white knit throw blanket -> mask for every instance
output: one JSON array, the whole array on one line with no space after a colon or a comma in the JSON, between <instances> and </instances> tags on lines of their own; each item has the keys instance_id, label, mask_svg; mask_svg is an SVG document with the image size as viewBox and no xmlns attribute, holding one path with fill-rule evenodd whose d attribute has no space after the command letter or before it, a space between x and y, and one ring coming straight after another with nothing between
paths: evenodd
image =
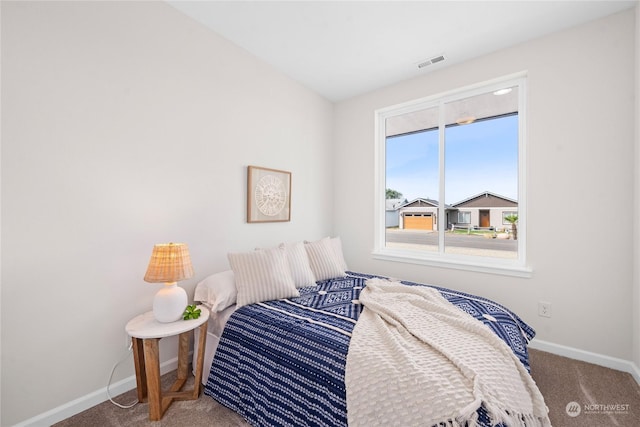
<instances>
[{"instance_id":1,"label":"white knit throw blanket","mask_svg":"<svg viewBox=\"0 0 640 427\"><path fill-rule=\"evenodd\" d=\"M381 279L370 279L360 295L360 302L365 307L353 331L348 353L345 376L348 423L350 427L383 426L477 426L477 409L483 404L494 425L502 421L507 426L551 426L544 400L534 381L510 348L484 324L451 304L436 289L420 286L409 286Z\"/></svg>"}]
</instances>

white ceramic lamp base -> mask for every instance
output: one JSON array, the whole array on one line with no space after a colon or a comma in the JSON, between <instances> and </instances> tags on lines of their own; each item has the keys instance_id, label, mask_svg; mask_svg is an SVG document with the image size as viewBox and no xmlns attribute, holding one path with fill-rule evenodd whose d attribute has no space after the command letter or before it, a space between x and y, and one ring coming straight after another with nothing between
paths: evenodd
<instances>
[{"instance_id":1,"label":"white ceramic lamp base","mask_svg":"<svg viewBox=\"0 0 640 427\"><path fill-rule=\"evenodd\" d=\"M167 283L155 296L153 302L153 311L155 319L160 322L165 323L173 322L179 320L182 316L188 303L186 291L175 283Z\"/></svg>"}]
</instances>

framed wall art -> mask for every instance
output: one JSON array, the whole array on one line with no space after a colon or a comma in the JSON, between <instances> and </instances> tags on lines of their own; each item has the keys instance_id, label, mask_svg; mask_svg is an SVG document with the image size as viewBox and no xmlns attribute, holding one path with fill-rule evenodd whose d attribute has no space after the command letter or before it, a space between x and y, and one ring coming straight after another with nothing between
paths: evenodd
<instances>
[{"instance_id":1,"label":"framed wall art","mask_svg":"<svg viewBox=\"0 0 640 427\"><path fill-rule=\"evenodd\" d=\"M247 222L251 223L266 222L283 222L290 221L291 199L291 172L254 166L248 166L247 189Z\"/></svg>"}]
</instances>

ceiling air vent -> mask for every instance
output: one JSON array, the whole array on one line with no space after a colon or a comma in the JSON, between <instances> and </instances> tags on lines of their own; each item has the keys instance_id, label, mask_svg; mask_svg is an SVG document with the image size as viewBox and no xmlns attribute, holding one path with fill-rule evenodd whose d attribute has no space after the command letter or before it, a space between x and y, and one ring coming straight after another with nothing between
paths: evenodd
<instances>
[{"instance_id":1,"label":"ceiling air vent","mask_svg":"<svg viewBox=\"0 0 640 427\"><path fill-rule=\"evenodd\" d=\"M442 54L438 56L434 57L421 62L417 64L418 69L421 69L433 64L440 62L445 60L445 58Z\"/></svg>"}]
</instances>

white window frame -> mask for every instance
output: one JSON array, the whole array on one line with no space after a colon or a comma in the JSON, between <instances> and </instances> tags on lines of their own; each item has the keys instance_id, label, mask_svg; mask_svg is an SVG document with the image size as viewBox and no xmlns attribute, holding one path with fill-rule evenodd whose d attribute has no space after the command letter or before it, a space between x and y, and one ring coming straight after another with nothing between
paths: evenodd
<instances>
[{"instance_id":1,"label":"white window frame","mask_svg":"<svg viewBox=\"0 0 640 427\"><path fill-rule=\"evenodd\" d=\"M375 190L374 241L373 259L411 263L438 267L530 278L533 270L526 263L527 210L526 161L526 104L527 88L526 73L522 72L508 76L392 106L379 109L374 112L375 122L374 184ZM385 122L387 118L433 107L440 107L440 121L439 126L440 140L439 153L444 153L444 105L450 102L470 97L507 86L519 86L518 127L518 209L519 214L518 227L518 256L514 259L506 259L445 253L444 248L444 230L439 230L439 251L431 251L387 247L385 233L385 190L386 170L385 159L386 141ZM439 201L444 200L444 155L440 154L439 166L440 170L440 178ZM438 212L441 218L446 217L444 203L439 203Z\"/></svg>"}]
</instances>

